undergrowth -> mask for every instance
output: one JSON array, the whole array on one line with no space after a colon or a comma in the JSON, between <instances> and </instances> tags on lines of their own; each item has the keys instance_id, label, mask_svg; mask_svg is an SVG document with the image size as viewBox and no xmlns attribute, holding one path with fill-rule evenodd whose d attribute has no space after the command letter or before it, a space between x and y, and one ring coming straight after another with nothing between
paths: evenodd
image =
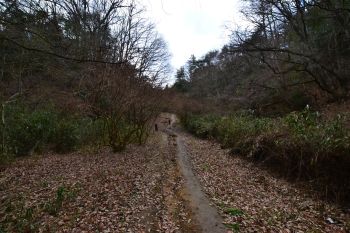
<instances>
[{"instance_id":1,"label":"undergrowth","mask_svg":"<svg viewBox=\"0 0 350 233\"><path fill-rule=\"evenodd\" d=\"M257 117L247 113L233 114L229 116L199 115L193 115L189 114L182 116L181 121L185 128L195 135L202 138L213 138L220 142L224 148L231 148L232 154L239 154L243 156L267 165L288 177L297 180L304 179L312 181L318 188L322 190L327 197L331 197L340 200L348 200L350 188L350 130L346 127L347 115L338 115L332 119L325 120L321 113L311 111L308 107L300 112L293 112L285 116L277 118Z\"/></svg>"},{"instance_id":2,"label":"undergrowth","mask_svg":"<svg viewBox=\"0 0 350 233\"><path fill-rule=\"evenodd\" d=\"M104 124L102 120L79 116L68 116L60 112L56 109L52 107L46 107L31 109L20 104L14 104L8 106L4 109L2 123L0 126L0 134L1 138L0 149L0 164L11 161L11 157L30 155L34 153L40 153L48 150L52 150L59 153L68 153L88 144L97 144L104 140Z\"/></svg>"},{"instance_id":3,"label":"undergrowth","mask_svg":"<svg viewBox=\"0 0 350 233\"><path fill-rule=\"evenodd\" d=\"M19 102L8 104L1 112L2 117L0 127L0 165L10 163L15 157L22 156L31 155L35 153L42 153L48 151L53 151L59 153L67 153L86 147L93 148L108 145L116 152L123 150L131 143L144 144L149 134L150 126L148 122L127 119L124 117L111 117L101 116L91 117L80 115L68 114L52 106L30 108L26 105Z\"/></svg>"}]
</instances>

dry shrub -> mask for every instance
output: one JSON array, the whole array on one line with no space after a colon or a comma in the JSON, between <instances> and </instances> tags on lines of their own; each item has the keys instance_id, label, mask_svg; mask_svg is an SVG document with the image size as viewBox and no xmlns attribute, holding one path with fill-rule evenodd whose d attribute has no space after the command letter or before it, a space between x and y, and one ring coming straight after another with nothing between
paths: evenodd
<instances>
[{"instance_id":1,"label":"dry shrub","mask_svg":"<svg viewBox=\"0 0 350 233\"><path fill-rule=\"evenodd\" d=\"M105 128L108 135L108 143L114 151L121 151L129 144L135 142L141 144L145 142L150 131L152 122L159 113L162 99L160 97L162 93L161 89L157 87L144 76L138 76L137 70L131 65L125 64L117 67L105 66L97 67L90 73L86 83L87 100L91 105L92 112L98 117L103 119L105 123Z\"/></svg>"}]
</instances>

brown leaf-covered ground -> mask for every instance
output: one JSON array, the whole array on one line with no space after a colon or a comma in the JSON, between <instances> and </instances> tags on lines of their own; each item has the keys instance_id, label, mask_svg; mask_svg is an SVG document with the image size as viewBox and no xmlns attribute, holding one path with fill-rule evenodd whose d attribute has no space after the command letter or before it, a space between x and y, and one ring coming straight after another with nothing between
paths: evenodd
<instances>
[{"instance_id":1,"label":"brown leaf-covered ground","mask_svg":"<svg viewBox=\"0 0 350 233\"><path fill-rule=\"evenodd\" d=\"M123 153L113 153L106 149L98 151L83 151L66 155L52 154L28 157L17 160L0 173L0 232L185 232L201 232L196 220L186 197L191 190L185 190L183 177L176 162L176 146L175 139L161 131L152 136L146 146L131 146ZM217 143L198 139L186 134L180 133L186 142L188 155L194 170L208 196L219 210L227 227L236 232L349 232L350 215L334 205L315 199L310 192L305 192L284 180L275 177L266 171L243 159L230 155L228 151L221 149Z\"/></svg>"},{"instance_id":2,"label":"brown leaf-covered ground","mask_svg":"<svg viewBox=\"0 0 350 233\"><path fill-rule=\"evenodd\" d=\"M152 137L148 144L144 146L130 146L125 152L116 154L106 150L95 153L82 152L66 155L59 155L55 154L24 158L17 161L0 173L0 232L197 232L195 223L192 219L191 212L188 208L187 201L182 198L183 181L178 171L175 159L175 148L165 134L159 133Z\"/></svg>"},{"instance_id":3,"label":"brown leaf-covered ground","mask_svg":"<svg viewBox=\"0 0 350 233\"><path fill-rule=\"evenodd\" d=\"M226 225L237 231L244 232L333 232L349 232L350 226L350 216L349 212L346 213L336 206L317 199L310 193L297 188L292 184L282 179L277 178L266 171L247 161L237 156L231 156L228 150L224 150L216 143L205 140L200 140L189 135L185 135L187 146L194 169L198 176L205 191L218 208L225 219Z\"/></svg>"}]
</instances>

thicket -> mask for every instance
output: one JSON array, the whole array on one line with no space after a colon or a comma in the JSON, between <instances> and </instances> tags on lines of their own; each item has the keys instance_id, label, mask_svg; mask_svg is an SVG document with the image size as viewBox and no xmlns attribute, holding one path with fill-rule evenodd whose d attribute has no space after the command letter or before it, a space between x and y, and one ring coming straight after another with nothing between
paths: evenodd
<instances>
[{"instance_id":1,"label":"thicket","mask_svg":"<svg viewBox=\"0 0 350 233\"><path fill-rule=\"evenodd\" d=\"M334 118L325 120L321 113L311 111L308 107L300 112L293 112L282 117L272 118L257 117L249 113L237 113L227 116L203 115L183 115L182 120L184 127L197 136L204 138L212 138L218 140L224 148L230 148L233 155L241 155L245 157L265 164L289 178L298 180L302 179L311 181L329 197L341 200L349 200L350 182L349 178L350 176L350 131L346 126L349 115L338 115Z\"/></svg>"},{"instance_id":2,"label":"thicket","mask_svg":"<svg viewBox=\"0 0 350 233\"><path fill-rule=\"evenodd\" d=\"M12 155L19 156L28 155L49 150L53 150L59 153L64 153L73 151L87 144L95 144L102 143L104 137L105 137L103 121L97 119L93 119L88 117L68 115L58 111L52 106L44 108L44 107L32 109L20 103L13 103L5 107L3 114L3 124L1 124L0 131L2 139L0 148L1 150L1 157L4 159Z\"/></svg>"}]
</instances>

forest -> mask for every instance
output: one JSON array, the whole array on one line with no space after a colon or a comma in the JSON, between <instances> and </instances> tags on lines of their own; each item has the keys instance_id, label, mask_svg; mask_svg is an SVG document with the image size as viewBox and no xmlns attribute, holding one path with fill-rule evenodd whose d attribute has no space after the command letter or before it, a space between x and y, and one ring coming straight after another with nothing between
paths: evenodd
<instances>
[{"instance_id":1,"label":"forest","mask_svg":"<svg viewBox=\"0 0 350 233\"><path fill-rule=\"evenodd\" d=\"M201 57L191 56L173 75L169 45L147 14L148 9L138 0L1 0L0 5L0 96L1 108L0 133L0 232L238 232L350 232L350 0L242 0L241 14L248 23L245 27L229 28L230 40L218 50L211 50Z\"/></svg>"}]
</instances>

